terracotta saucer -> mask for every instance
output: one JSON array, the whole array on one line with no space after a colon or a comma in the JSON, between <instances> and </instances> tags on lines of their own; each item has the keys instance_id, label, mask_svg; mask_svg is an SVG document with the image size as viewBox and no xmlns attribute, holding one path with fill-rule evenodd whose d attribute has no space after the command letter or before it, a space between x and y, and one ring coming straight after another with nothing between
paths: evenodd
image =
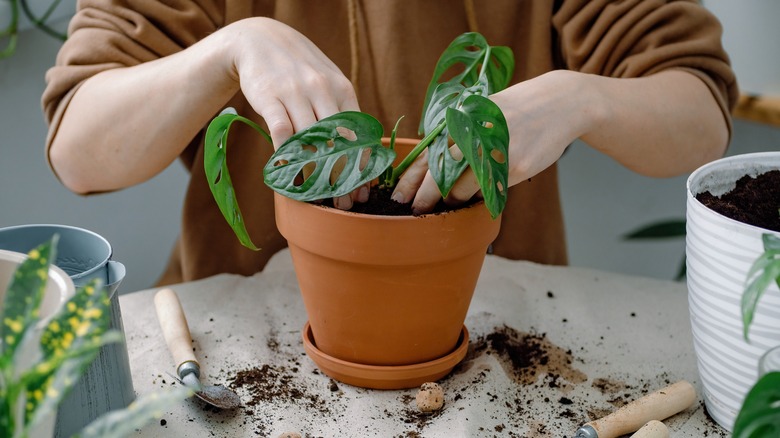
<instances>
[{"instance_id":1,"label":"terracotta saucer","mask_svg":"<svg viewBox=\"0 0 780 438\"><path fill-rule=\"evenodd\" d=\"M347 384L359 387L377 389L400 389L417 387L426 382L433 382L447 375L466 355L469 342L469 334L464 324L461 335L453 351L447 355L431 361L412 365L390 366L377 366L349 362L328 355L322 352L316 347L310 326L307 321L303 330L303 341L305 350L307 354L325 374L334 379Z\"/></svg>"}]
</instances>

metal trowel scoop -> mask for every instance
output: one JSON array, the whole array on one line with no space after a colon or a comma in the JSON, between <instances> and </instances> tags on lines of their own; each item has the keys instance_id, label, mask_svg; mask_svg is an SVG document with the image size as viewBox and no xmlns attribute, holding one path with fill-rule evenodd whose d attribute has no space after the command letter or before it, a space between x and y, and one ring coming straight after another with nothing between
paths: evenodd
<instances>
[{"instance_id":1,"label":"metal trowel scoop","mask_svg":"<svg viewBox=\"0 0 780 438\"><path fill-rule=\"evenodd\" d=\"M192 339L184 313L177 295L173 290L166 288L156 293L154 300L157 314L165 340L176 364L176 369L178 377L184 385L194 390L197 397L214 406L223 409L232 409L240 406L240 399L236 393L222 385L202 385L200 381L200 366L194 355L192 347Z\"/></svg>"}]
</instances>

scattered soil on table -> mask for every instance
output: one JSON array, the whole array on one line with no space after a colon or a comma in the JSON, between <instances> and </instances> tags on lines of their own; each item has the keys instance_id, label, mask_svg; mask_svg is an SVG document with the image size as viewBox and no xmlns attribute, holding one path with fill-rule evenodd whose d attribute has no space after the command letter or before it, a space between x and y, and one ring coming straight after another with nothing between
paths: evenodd
<instances>
[{"instance_id":1,"label":"scattered soil on table","mask_svg":"<svg viewBox=\"0 0 780 438\"><path fill-rule=\"evenodd\" d=\"M250 396L249 400L242 403L247 407L253 407L263 403L291 402L297 404L301 404L322 414L327 415L331 413L329 408L318 395L309 393L304 386L296 383L294 374L284 366L274 366L266 364L261 366L237 372L235 376L229 384L231 389L245 388Z\"/></svg>"},{"instance_id":2,"label":"scattered soil on table","mask_svg":"<svg viewBox=\"0 0 780 438\"><path fill-rule=\"evenodd\" d=\"M586 381L588 376L573 367L573 354L571 350L565 350L553 344L547 339L545 334L531 333L522 333L508 326L502 326L483 338L477 339L474 349L478 353L484 351L488 354L494 354L498 356L508 375L512 376L519 385L529 385L536 382L543 375L548 378L550 387L558 387L567 388L572 384L578 384Z\"/></svg>"},{"instance_id":3,"label":"scattered soil on table","mask_svg":"<svg viewBox=\"0 0 780 438\"><path fill-rule=\"evenodd\" d=\"M704 192L696 195L696 199L709 208L729 218L751 225L780 232L780 215L777 211L780 207L780 170L771 170L754 178L746 175L738 180L734 189L718 197L714 196L709 192Z\"/></svg>"},{"instance_id":4,"label":"scattered soil on table","mask_svg":"<svg viewBox=\"0 0 780 438\"><path fill-rule=\"evenodd\" d=\"M566 396L575 386L587 381L587 376L575 367L576 360L571 350L566 350L550 342L544 333L525 333L505 325L494 329L488 334L474 339L466 357L441 384L445 385L445 393L448 400L456 401L482 393L474 402L486 405L487 412L502 410L508 411L509 421L500 421L499 416L494 416L496 424L491 431L501 432L511 437L520 437L517 431L529 428L532 437L553 437L550 426L564 424L563 429L575 430L578 426L587 421L579 401ZM491 379L492 368L473 369L474 360L483 355L493 355L501 365L503 371L516 385L494 393L480 389ZM455 377L466 373L475 376L462 386L452 389L450 383ZM491 430L482 428L479 432L487 434ZM548 406L539 410L539 402Z\"/></svg>"},{"instance_id":5,"label":"scattered soil on table","mask_svg":"<svg viewBox=\"0 0 780 438\"><path fill-rule=\"evenodd\" d=\"M417 409L415 399L418 388L400 391L389 402L385 399L383 410L374 408L371 418L377 422L377 429L366 426L365 436L382 435L381 424L391 423L402 427L403 432L396 437L408 438L423 437L431 423L442 417L451 417L466 409L484 411L487 423L477 430L480 436L501 436L531 438L554 438L557 430L574 430L582 424L605 416L621 406L671 382L669 376L662 374L646 381L628 383L615 376L602 376L592 379L591 384L603 397L593 391L586 397L574 389L590 379L576 367L582 361L570 350L559 347L550 341L544 333L524 333L506 325L496 327L487 334L473 337L466 358L446 377L438 381L445 393L445 404L441 410L425 414ZM256 436L274 436L274 430L281 426L287 428L291 419L306 419L299 432L308 437L306 423L313 429L327 423L349 421L355 414L344 397L346 391L351 397L366 398L371 391L342 384L331 379L309 364L302 364L302 346L296 332L294 341L274 331L270 334L265 344L274 356L274 364L262 364L239 370L222 370L224 381L242 398L242 407L234 411L222 411L204 406L203 411L211 423L239 422ZM714 422L702 428L701 437L724 437ZM506 385L504 378L500 373L505 374L514 384ZM484 361L484 355L493 356L497 361Z\"/></svg>"},{"instance_id":6,"label":"scattered soil on table","mask_svg":"<svg viewBox=\"0 0 780 438\"><path fill-rule=\"evenodd\" d=\"M413 215L411 207L412 203L402 204L391 199L392 190L378 187L372 187L368 201L364 203L354 203L350 211L363 214L393 216L409 216ZM432 214L441 213L472 205L477 202L477 198L463 205L456 207L449 206L440 200L433 209ZM321 205L333 207L332 199L322 200Z\"/></svg>"}]
</instances>

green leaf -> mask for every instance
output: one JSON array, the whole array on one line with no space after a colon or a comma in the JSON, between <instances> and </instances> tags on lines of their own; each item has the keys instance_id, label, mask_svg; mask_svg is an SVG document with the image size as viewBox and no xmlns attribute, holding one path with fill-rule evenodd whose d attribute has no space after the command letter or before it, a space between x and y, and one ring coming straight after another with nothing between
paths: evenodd
<instances>
[{"instance_id":1,"label":"green leaf","mask_svg":"<svg viewBox=\"0 0 780 438\"><path fill-rule=\"evenodd\" d=\"M51 240L30 251L27 257L16 270L10 284L7 289L0 311L0 364L6 364L10 361L29 328L39 320L39 308L43 298L48 278L49 267L56 256L56 245L59 237L55 235Z\"/></svg>"},{"instance_id":2,"label":"green leaf","mask_svg":"<svg viewBox=\"0 0 780 438\"><path fill-rule=\"evenodd\" d=\"M56 409L60 401L77 382L87 367L96 357L101 347L107 343L122 341L122 334L116 331L107 332L110 322L110 301L108 295L96 279L81 288L66 303L58 314L49 322L41 335L41 350L44 357L32 370L23 377L28 395L26 406L27 423L33 424L48 413Z\"/></svg>"},{"instance_id":3,"label":"green leaf","mask_svg":"<svg viewBox=\"0 0 780 438\"><path fill-rule=\"evenodd\" d=\"M505 209L508 187L508 156L509 134L506 121L499 107L488 98L478 95L471 95L465 99L462 106L448 109L446 117L449 133L460 149L469 165L474 172L485 200L485 204L494 219Z\"/></svg>"},{"instance_id":4,"label":"green leaf","mask_svg":"<svg viewBox=\"0 0 780 438\"><path fill-rule=\"evenodd\" d=\"M357 112L343 112L320 120L310 127L298 132L285 142L273 155L264 168L264 179L266 184L275 191L290 198L301 201L311 201L342 196L375 179L391 166L396 155L394 151L384 147L381 142L383 128L380 122L368 114Z\"/></svg>"},{"instance_id":5,"label":"green leaf","mask_svg":"<svg viewBox=\"0 0 780 438\"><path fill-rule=\"evenodd\" d=\"M773 234L767 233L762 233L762 240L764 247L765 251L780 251L780 238Z\"/></svg>"},{"instance_id":6,"label":"green leaf","mask_svg":"<svg viewBox=\"0 0 780 438\"><path fill-rule=\"evenodd\" d=\"M754 318L755 309L762 295L771 284L776 283L780 288L780 241L774 236L768 233L763 233L762 238L764 245L764 251L754 262L751 266L746 277L747 286L742 296L741 303L741 308L743 324L743 334L746 341L749 341L749 330Z\"/></svg>"},{"instance_id":7,"label":"green leaf","mask_svg":"<svg viewBox=\"0 0 780 438\"><path fill-rule=\"evenodd\" d=\"M640 227L628 233L623 237L626 239L632 240L641 239L652 239L676 237L682 237L686 235L686 224L685 220L671 219L648 224Z\"/></svg>"},{"instance_id":8,"label":"green leaf","mask_svg":"<svg viewBox=\"0 0 780 438\"><path fill-rule=\"evenodd\" d=\"M770 372L762 377L747 394L736 420L733 431L733 438L759 438L780 436L780 372Z\"/></svg>"},{"instance_id":9,"label":"green leaf","mask_svg":"<svg viewBox=\"0 0 780 438\"><path fill-rule=\"evenodd\" d=\"M163 391L154 392L138 398L125 409L110 412L93 421L75 438L125 437L130 435L154 419L161 418L165 409L193 395L193 390L183 386L176 386Z\"/></svg>"},{"instance_id":10,"label":"green leaf","mask_svg":"<svg viewBox=\"0 0 780 438\"><path fill-rule=\"evenodd\" d=\"M427 89L422 113L424 118L428 111L428 107L435 90L438 85L446 82L459 83L467 87L473 86L480 80L481 72L485 63L483 72L489 86L487 95L503 90L511 80L515 64L513 55L509 47L490 47L482 35L474 32L462 34L453 41L442 54L437 63L431 80ZM422 120L418 131L424 133L424 125ZM443 77L451 77L445 81Z\"/></svg>"},{"instance_id":11,"label":"green leaf","mask_svg":"<svg viewBox=\"0 0 780 438\"><path fill-rule=\"evenodd\" d=\"M222 214L243 245L253 250L259 250L250 239L243 220L227 165L227 146L229 129L234 122L242 122L254 128L271 143L270 135L264 131L261 127L252 121L236 114L234 108L228 108L212 120L207 128L204 143L204 166L208 184Z\"/></svg>"},{"instance_id":12,"label":"green leaf","mask_svg":"<svg viewBox=\"0 0 780 438\"><path fill-rule=\"evenodd\" d=\"M429 170L443 197L447 196L454 183L461 175L468 165L468 161L455 159L450 152L448 130L445 128L434 138L428 147L428 162ZM441 124L447 124L446 114L449 108L460 104L463 94L466 89L463 85L456 83L444 83L436 87L430 105L423 121L425 133L427 135L439 128Z\"/></svg>"}]
</instances>

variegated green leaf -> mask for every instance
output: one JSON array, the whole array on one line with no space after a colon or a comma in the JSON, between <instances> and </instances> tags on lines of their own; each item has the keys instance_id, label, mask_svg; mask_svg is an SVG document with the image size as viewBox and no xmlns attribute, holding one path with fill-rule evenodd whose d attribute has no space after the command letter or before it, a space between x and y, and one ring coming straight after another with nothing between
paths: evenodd
<instances>
[{"instance_id":1,"label":"variegated green leaf","mask_svg":"<svg viewBox=\"0 0 780 438\"><path fill-rule=\"evenodd\" d=\"M755 310L761 297L769 286L774 283L780 287L780 239L773 235L765 232L762 236L764 251L754 262L749 269L746 280L747 284L741 300L741 309L743 324L743 334L746 341L749 341L749 330L754 318Z\"/></svg>"},{"instance_id":2,"label":"variegated green leaf","mask_svg":"<svg viewBox=\"0 0 780 438\"><path fill-rule=\"evenodd\" d=\"M438 85L445 82L462 84L466 87L470 87L476 84L482 75L486 78L485 82L488 87L487 95L503 90L510 83L514 68L514 56L508 47L491 47L480 33L471 32L462 34L453 41L442 54L437 63L427 90L422 113L424 118L435 90ZM419 131L423 133L425 128L421 120ZM450 79L443 80L444 76Z\"/></svg>"},{"instance_id":3,"label":"variegated green leaf","mask_svg":"<svg viewBox=\"0 0 780 438\"><path fill-rule=\"evenodd\" d=\"M56 256L56 245L59 237L55 235L51 240L30 251L27 257L18 267L7 289L0 311L0 365L6 364L10 361L28 329L39 320L39 308L42 301L48 278L49 267Z\"/></svg>"},{"instance_id":4,"label":"variegated green leaf","mask_svg":"<svg viewBox=\"0 0 780 438\"><path fill-rule=\"evenodd\" d=\"M768 233L764 233L762 236L762 240L765 251L780 251L780 238L773 234Z\"/></svg>"},{"instance_id":5,"label":"variegated green leaf","mask_svg":"<svg viewBox=\"0 0 780 438\"><path fill-rule=\"evenodd\" d=\"M392 164L396 152L383 146L381 142L383 128L380 122L370 115L358 112L347 111L322 119L288 139L273 155L264 168L264 179L266 184L275 191L287 197L301 201L311 201L342 196L373 180L382 174Z\"/></svg>"},{"instance_id":6,"label":"variegated green leaf","mask_svg":"<svg viewBox=\"0 0 780 438\"><path fill-rule=\"evenodd\" d=\"M122 340L121 333L115 331L107 332L110 322L110 301L107 294L97 281L93 281L78 290L55 317L48 323L41 336L41 349L44 357L25 379L28 396L26 411L28 422L32 424L48 412L55 409L60 401L75 384L88 366L94 359L102 346L109 342L117 342Z\"/></svg>"},{"instance_id":7,"label":"variegated green leaf","mask_svg":"<svg viewBox=\"0 0 780 438\"><path fill-rule=\"evenodd\" d=\"M207 128L204 141L204 167L209 186L221 212L232 229L243 245L253 250L259 250L250 239L243 220L227 165L227 146L229 129L234 122L242 122L252 127L267 139L271 143L270 135L254 122L237 114L233 108L228 108L212 120Z\"/></svg>"},{"instance_id":8,"label":"variegated green leaf","mask_svg":"<svg viewBox=\"0 0 780 438\"><path fill-rule=\"evenodd\" d=\"M479 95L471 95L465 99L462 105L456 108L450 108L447 112L447 124L451 136L458 146L475 175L478 181L485 204L494 219L502 212L506 202L508 187L508 154L509 134L503 114L497 105L487 98Z\"/></svg>"},{"instance_id":9,"label":"variegated green leaf","mask_svg":"<svg viewBox=\"0 0 780 438\"><path fill-rule=\"evenodd\" d=\"M165 409L193 395L193 391L183 386L176 386L168 389L151 393L138 398L126 408L105 414L88 425L80 434L72 438L84 438L123 437L128 436L144 426L153 419L161 418Z\"/></svg>"},{"instance_id":10,"label":"variegated green leaf","mask_svg":"<svg viewBox=\"0 0 780 438\"><path fill-rule=\"evenodd\" d=\"M428 148L428 164L431 175L438 187L442 197L447 197L449 191L468 165L464 159L456 159L451 155L450 148L448 130L446 126L446 115L448 108L458 105L462 99L466 88L458 83L443 83L436 87L428 111L424 116L424 129L426 136L440 127L439 134L433 138ZM444 127L439 126L444 123Z\"/></svg>"}]
</instances>

